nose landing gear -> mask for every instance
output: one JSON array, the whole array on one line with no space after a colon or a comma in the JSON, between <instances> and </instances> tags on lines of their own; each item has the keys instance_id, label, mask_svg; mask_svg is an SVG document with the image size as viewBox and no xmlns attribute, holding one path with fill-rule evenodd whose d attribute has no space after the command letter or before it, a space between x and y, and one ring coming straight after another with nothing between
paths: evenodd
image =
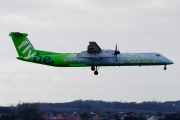
<instances>
[{"instance_id":1,"label":"nose landing gear","mask_svg":"<svg viewBox=\"0 0 180 120\"><path fill-rule=\"evenodd\" d=\"M97 68L97 66L93 66L92 65L91 70L94 71L94 75L98 75L98 71L97 70L101 67Z\"/></svg>"},{"instance_id":2,"label":"nose landing gear","mask_svg":"<svg viewBox=\"0 0 180 120\"><path fill-rule=\"evenodd\" d=\"M164 67L164 70L167 70L166 64Z\"/></svg>"}]
</instances>

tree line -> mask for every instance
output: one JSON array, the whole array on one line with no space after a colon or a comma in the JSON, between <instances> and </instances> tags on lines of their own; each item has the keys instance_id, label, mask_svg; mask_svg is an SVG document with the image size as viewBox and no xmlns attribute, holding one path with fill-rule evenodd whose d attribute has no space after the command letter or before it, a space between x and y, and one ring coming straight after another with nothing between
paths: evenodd
<instances>
[{"instance_id":1,"label":"tree line","mask_svg":"<svg viewBox=\"0 0 180 120\"><path fill-rule=\"evenodd\" d=\"M89 100L78 100L74 101L65 103L37 103L37 106L45 108L51 107L58 108L72 108L85 109L90 110L95 109L93 110L113 109L131 110L141 110L152 111L169 112L176 112L180 111L180 101L170 101L164 102L150 101L138 103L134 102L116 102L118 101L110 102L101 101Z\"/></svg>"}]
</instances>

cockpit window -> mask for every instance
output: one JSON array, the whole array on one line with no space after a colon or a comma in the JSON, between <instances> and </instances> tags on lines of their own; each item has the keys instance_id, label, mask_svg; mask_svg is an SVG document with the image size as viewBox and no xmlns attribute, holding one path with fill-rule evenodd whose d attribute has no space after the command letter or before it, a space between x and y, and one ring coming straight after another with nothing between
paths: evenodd
<instances>
[{"instance_id":1,"label":"cockpit window","mask_svg":"<svg viewBox=\"0 0 180 120\"><path fill-rule=\"evenodd\" d=\"M162 56L160 54L156 54L157 58L158 57Z\"/></svg>"}]
</instances>

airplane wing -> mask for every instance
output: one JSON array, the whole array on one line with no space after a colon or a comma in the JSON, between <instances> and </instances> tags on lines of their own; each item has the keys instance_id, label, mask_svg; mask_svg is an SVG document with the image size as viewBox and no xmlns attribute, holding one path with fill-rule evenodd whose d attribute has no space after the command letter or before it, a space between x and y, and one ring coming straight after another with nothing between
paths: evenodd
<instances>
[{"instance_id":1,"label":"airplane wing","mask_svg":"<svg viewBox=\"0 0 180 120\"><path fill-rule=\"evenodd\" d=\"M78 53L77 57L82 58L113 58L114 56L115 55L110 52L103 50L98 46L96 42L89 42L89 44L87 48L87 51L82 51L79 55Z\"/></svg>"},{"instance_id":2,"label":"airplane wing","mask_svg":"<svg viewBox=\"0 0 180 120\"><path fill-rule=\"evenodd\" d=\"M98 46L96 42L89 42L89 44L87 48L87 51L90 52L101 52L101 48Z\"/></svg>"}]
</instances>

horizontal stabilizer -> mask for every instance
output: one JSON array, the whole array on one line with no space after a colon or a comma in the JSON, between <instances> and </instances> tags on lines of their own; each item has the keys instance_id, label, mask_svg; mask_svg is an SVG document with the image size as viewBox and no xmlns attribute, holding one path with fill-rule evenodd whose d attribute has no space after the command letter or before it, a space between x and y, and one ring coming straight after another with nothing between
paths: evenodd
<instances>
[{"instance_id":1,"label":"horizontal stabilizer","mask_svg":"<svg viewBox=\"0 0 180 120\"><path fill-rule=\"evenodd\" d=\"M13 37L17 37L20 36L18 37L24 36L25 37L29 35L26 33L15 32L11 32L9 35L9 36Z\"/></svg>"}]
</instances>

